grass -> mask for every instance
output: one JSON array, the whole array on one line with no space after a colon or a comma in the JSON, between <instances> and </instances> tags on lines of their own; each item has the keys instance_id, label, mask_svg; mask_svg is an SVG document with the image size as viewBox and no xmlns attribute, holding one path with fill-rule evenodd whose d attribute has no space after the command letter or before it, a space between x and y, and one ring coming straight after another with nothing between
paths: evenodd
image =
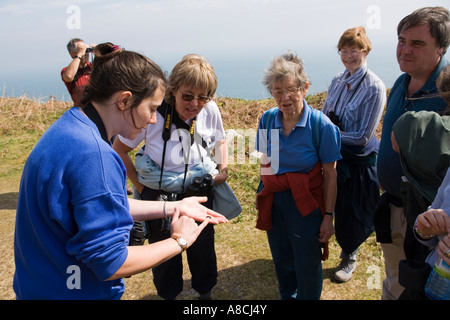
<instances>
[{"instance_id":1,"label":"grass","mask_svg":"<svg viewBox=\"0 0 450 320\"><path fill-rule=\"evenodd\" d=\"M277 281L265 232L255 229L256 211L254 206L255 192L258 181L258 165L249 163L248 158L251 148L247 146L245 151L246 163L241 162L230 165L229 183L243 206L243 213L228 224L216 226L216 248L219 275L218 283L213 292L213 298L223 300L279 300ZM19 98L10 98L0 97L0 260L0 299L13 300L15 296L12 286L14 266L13 243L16 205L22 169L29 153L46 129L66 110L71 104L51 99L44 101L35 101L24 96ZM340 249L333 236L330 242L330 258L323 263L324 279L322 300L379 300L381 295L381 284L384 277L384 264L380 247L373 234L360 248L358 255L358 267L352 279L346 283L336 283L331 279L339 260ZM229 98L218 98L217 102L221 110L226 129L256 129L260 115L274 104L273 100L245 100ZM126 287L123 299L127 300L142 299L159 300L152 281L151 270L125 279ZM197 296L190 288L190 271L185 267L184 272L184 291L180 294L179 299L193 299ZM326 97L326 93L306 97L308 101L313 107L320 109Z\"/></svg>"}]
</instances>

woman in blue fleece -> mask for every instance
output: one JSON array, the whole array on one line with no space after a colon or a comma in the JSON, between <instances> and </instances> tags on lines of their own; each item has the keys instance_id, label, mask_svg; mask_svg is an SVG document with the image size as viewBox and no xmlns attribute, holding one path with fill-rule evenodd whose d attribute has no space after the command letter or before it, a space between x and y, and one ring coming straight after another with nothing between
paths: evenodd
<instances>
[{"instance_id":1,"label":"woman in blue fleece","mask_svg":"<svg viewBox=\"0 0 450 320\"><path fill-rule=\"evenodd\" d=\"M111 148L110 139L117 134L134 139L141 130L156 121L156 110L163 100L166 82L163 72L155 63L140 54L124 50L110 43L103 43L94 48L95 58L90 84L86 89L84 99L87 104L83 109L75 107L69 110L48 129L32 151L23 170L17 210L14 247L16 267L13 286L18 299L120 299L124 291L123 277L144 271L180 253L193 243L207 223L226 222L225 218L201 205L207 198L190 198L177 202L144 202L127 198L126 187L126 170L118 154ZM146 220L165 217L173 215L172 238L145 246L129 247L129 233L134 220ZM198 226L193 220L205 221Z\"/></svg>"}]
</instances>

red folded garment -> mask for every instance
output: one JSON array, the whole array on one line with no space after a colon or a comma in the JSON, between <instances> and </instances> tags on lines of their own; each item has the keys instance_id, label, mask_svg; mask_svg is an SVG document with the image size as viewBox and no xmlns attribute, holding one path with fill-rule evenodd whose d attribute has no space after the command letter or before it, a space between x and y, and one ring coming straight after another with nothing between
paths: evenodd
<instances>
[{"instance_id":1,"label":"red folded garment","mask_svg":"<svg viewBox=\"0 0 450 320\"><path fill-rule=\"evenodd\" d=\"M261 230L270 230L272 227L272 221L271 221L274 192L278 192L290 189L292 193L298 209L303 217L320 207L322 214L325 212L324 207L323 185L322 170L321 164L319 161L309 173L298 173L290 172L279 175L263 175L262 179L264 186L261 192L257 194L258 217L256 227ZM328 256L328 246L324 245L324 250L323 261Z\"/></svg>"}]
</instances>

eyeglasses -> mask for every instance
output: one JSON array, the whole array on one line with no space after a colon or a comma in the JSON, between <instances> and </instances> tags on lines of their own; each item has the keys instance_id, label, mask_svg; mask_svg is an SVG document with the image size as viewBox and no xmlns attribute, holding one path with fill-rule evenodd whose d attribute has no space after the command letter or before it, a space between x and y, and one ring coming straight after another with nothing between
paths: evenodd
<instances>
[{"instance_id":1,"label":"eyeglasses","mask_svg":"<svg viewBox=\"0 0 450 320\"><path fill-rule=\"evenodd\" d=\"M338 54L342 56L347 56L349 55L353 57L357 56L359 53L364 52L366 51L362 49L360 50L350 50L352 51L342 50L338 51Z\"/></svg>"},{"instance_id":2,"label":"eyeglasses","mask_svg":"<svg viewBox=\"0 0 450 320\"><path fill-rule=\"evenodd\" d=\"M202 104L205 104L212 100L211 99L210 97L200 96L195 97L194 95L189 94L181 93L181 97L184 101L189 102L195 100L193 99L197 99L198 102Z\"/></svg>"},{"instance_id":3,"label":"eyeglasses","mask_svg":"<svg viewBox=\"0 0 450 320\"><path fill-rule=\"evenodd\" d=\"M286 93L288 97L289 96L293 95L301 89L301 87L289 87L286 89L272 89L271 92L272 96L276 98L278 98L282 97L284 93Z\"/></svg>"}]
</instances>

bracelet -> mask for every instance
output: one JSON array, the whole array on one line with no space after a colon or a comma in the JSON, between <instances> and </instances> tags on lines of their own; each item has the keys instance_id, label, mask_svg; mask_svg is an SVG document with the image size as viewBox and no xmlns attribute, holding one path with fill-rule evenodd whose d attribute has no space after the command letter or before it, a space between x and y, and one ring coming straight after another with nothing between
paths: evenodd
<instances>
[{"instance_id":1,"label":"bracelet","mask_svg":"<svg viewBox=\"0 0 450 320\"><path fill-rule=\"evenodd\" d=\"M326 215L333 216L333 212L325 212L324 214Z\"/></svg>"},{"instance_id":2,"label":"bracelet","mask_svg":"<svg viewBox=\"0 0 450 320\"><path fill-rule=\"evenodd\" d=\"M166 209L166 204L167 200L164 200L163 209L164 219L167 220Z\"/></svg>"},{"instance_id":3,"label":"bracelet","mask_svg":"<svg viewBox=\"0 0 450 320\"><path fill-rule=\"evenodd\" d=\"M417 220L414 225L414 231L418 237L424 240L428 240L434 237L434 235L423 235L418 228Z\"/></svg>"}]
</instances>

